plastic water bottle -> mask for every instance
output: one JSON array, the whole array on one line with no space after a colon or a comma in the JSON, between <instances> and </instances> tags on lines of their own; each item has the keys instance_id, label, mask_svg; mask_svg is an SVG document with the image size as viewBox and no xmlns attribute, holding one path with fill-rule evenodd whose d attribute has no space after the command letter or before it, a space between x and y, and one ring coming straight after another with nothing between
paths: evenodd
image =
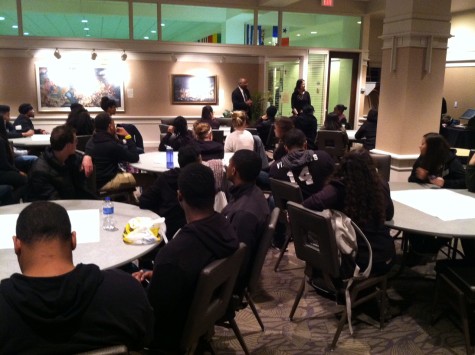
<instances>
[{"instance_id":1,"label":"plastic water bottle","mask_svg":"<svg viewBox=\"0 0 475 355\"><path fill-rule=\"evenodd\" d=\"M174 167L173 152L173 148L169 146L166 146L166 168L169 169L173 169Z\"/></svg>"},{"instance_id":2,"label":"plastic water bottle","mask_svg":"<svg viewBox=\"0 0 475 355\"><path fill-rule=\"evenodd\" d=\"M114 207L113 203L110 199L110 197L106 197L103 203L102 208L102 213L103 217L102 222L102 228L105 230L109 231L113 231L117 230L116 225L115 227L114 212Z\"/></svg>"}]
</instances>

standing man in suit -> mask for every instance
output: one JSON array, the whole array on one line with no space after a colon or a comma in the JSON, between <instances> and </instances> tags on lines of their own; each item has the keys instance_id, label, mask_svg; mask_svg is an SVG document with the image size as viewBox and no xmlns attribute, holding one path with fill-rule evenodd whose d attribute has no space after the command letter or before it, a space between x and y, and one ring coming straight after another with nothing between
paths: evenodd
<instances>
[{"instance_id":1,"label":"standing man in suit","mask_svg":"<svg viewBox=\"0 0 475 355\"><path fill-rule=\"evenodd\" d=\"M241 110L247 113L249 119L251 119L250 111L252 104L251 96L249 91L247 87L249 82L244 78L240 78L238 82L238 86L232 93L233 111Z\"/></svg>"}]
</instances>

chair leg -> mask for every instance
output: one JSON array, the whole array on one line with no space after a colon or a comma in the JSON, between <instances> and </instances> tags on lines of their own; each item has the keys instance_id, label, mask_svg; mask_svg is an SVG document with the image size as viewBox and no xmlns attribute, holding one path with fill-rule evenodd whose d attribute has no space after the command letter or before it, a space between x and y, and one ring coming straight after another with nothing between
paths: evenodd
<instances>
[{"instance_id":1,"label":"chair leg","mask_svg":"<svg viewBox=\"0 0 475 355\"><path fill-rule=\"evenodd\" d=\"M384 326L385 316L385 311L387 307L388 303L387 290L387 279L386 277L382 283L382 286L380 292L380 310L379 308L380 316L380 329L382 330Z\"/></svg>"},{"instance_id":2,"label":"chair leg","mask_svg":"<svg viewBox=\"0 0 475 355\"><path fill-rule=\"evenodd\" d=\"M458 302L459 306L460 316L462 319L462 326L463 330L466 349L466 353L468 354L472 354L472 350L470 340L470 336L469 323L468 319L467 314L466 300L464 295L463 294L459 294L457 298L458 298Z\"/></svg>"},{"instance_id":3,"label":"chair leg","mask_svg":"<svg viewBox=\"0 0 475 355\"><path fill-rule=\"evenodd\" d=\"M230 320L229 321L229 322L243 350L246 355L249 355L249 351L247 347L237 324L234 318Z\"/></svg>"},{"instance_id":4,"label":"chair leg","mask_svg":"<svg viewBox=\"0 0 475 355\"><path fill-rule=\"evenodd\" d=\"M340 335L345 324L347 319L347 315L346 306L344 310L345 311L343 311L336 331L331 345L329 349L334 350L335 348Z\"/></svg>"},{"instance_id":5,"label":"chair leg","mask_svg":"<svg viewBox=\"0 0 475 355\"><path fill-rule=\"evenodd\" d=\"M262 331L264 331L264 325L261 319L253 301L248 291L246 289L245 293L245 297L254 315L260 326Z\"/></svg>"},{"instance_id":6,"label":"chair leg","mask_svg":"<svg viewBox=\"0 0 475 355\"><path fill-rule=\"evenodd\" d=\"M279 254L279 256L274 267L274 271L277 272L279 265L285 253L286 249L287 249L291 239L291 237L290 233L287 233L286 236L285 240Z\"/></svg>"},{"instance_id":7,"label":"chair leg","mask_svg":"<svg viewBox=\"0 0 475 355\"><path fill-rule=\"evenodd\" d=\"M294 314L296 310L302 296L305 290L306 284L306 276L304 275L293 305L289 316L290 321L294 320L293 319Z\"/></svg>"}]
</instances>

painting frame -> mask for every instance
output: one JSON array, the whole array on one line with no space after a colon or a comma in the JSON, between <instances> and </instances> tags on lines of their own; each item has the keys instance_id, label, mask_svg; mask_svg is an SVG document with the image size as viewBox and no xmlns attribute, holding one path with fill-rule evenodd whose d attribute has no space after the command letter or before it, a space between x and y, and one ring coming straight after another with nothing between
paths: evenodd
<instances>
[{"instance_id":1,"label":"painting frame","mask_svg":"<svg viewBox=\"0 0 475 355\"><path fill-rule=\"evenodd\" d=\"M178 74L171 74L171 103L174 105L218 105L218 79L216 75L206 76L200 75Z\"/></svg>"},{"instance_id":2,"label":"painting frame","mask_svg":"<svg viewBox=\"0 0 475 355\"><path fill-rule=\"evenodd\" d=\"M65 64L63 65L43 63L36 63L35 68L36 83L38 106L38 112L69 112L71 104L76 103L81 103L89 112L101 112L100 102L101 96L106 96L116 101L117 105L116 108L117 112L125 112L124 81L120 74L122 72L113 66L103 65Z\"/></svg>"}]
</instances>

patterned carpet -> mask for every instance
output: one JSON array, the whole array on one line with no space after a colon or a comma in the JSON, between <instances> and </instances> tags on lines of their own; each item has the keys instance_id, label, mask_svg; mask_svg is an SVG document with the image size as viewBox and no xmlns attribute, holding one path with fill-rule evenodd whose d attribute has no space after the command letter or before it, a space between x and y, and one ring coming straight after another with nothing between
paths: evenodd
<instances>
[{"instance_id":1,"label":"patterned carpet","mask_svg":"<svg viewBox=\"0 0 475 355\"><path fill-rule=\"evenodd\" d=\"M327 354L337 326L336 313L343 309L332 301L320 296L310 287L302 299L291 323L288 318L303 272L303 263L296 258L292 243L281 263L280 271L274 273L273 268L279 252L274 249L269 250L262 274L261 291L253 297L266 329L262 332L249 307L239 312L236 319L251 354ZM383 330L379 330L379 324L362 312L354 321L354 336L350 336L347 324L343 330L336 348L331 354L415 354L465 354L463 334L450 319L444 316L434 325L430 324L432 309L432 298L434 291L434 263L422 267L408 268L397 278L390 281L388 293L391 299L400 299L404 307L402 313L387 322ZM213 339L214 347L218 354L242 354L243 352L232 330L215 326L216 333Z\"/></svg>"}]
</instances>

